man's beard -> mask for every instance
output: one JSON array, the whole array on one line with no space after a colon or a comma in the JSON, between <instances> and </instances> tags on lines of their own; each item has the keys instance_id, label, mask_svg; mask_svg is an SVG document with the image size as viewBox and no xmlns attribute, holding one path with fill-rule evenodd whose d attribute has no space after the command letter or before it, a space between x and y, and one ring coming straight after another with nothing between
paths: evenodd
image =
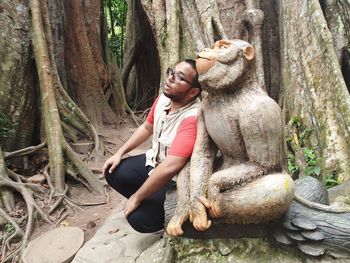
<instances>
[{"instance_id":1,"label":"man's beard","mask_svg":"<svg viewBox=\"0 0 350 263\"><path fill-rule=\"evenodd\" d=\"M177 95L167 94L164 90L163 93L166 97L175 102L178 102L182 100L181 95Z\"/></svg>"}]
</instances>

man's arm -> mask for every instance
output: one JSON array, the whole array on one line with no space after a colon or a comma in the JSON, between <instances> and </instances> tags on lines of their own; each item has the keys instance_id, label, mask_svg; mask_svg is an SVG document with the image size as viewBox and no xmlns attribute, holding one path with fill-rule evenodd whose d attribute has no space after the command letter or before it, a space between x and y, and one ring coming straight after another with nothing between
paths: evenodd
<instances>
[{"instance_id":1,"label":"man's arm","mask_svg":"<svg viewBox=\"0 0 350 263\"><path fill-rule=\"evenodd\" d=\"M106 177L107 173L112 173L113 171L119 164L123 155L134 149L142 143L152 135L153 131L153 125L152 125L147 121L145 121L132 135L116 153L108 159L106 161L103 166L102 171Z\"/></svg>"},{"instance_id":2,"label":"man's arm","mask_svg":"<svg viewBox=\"0 0 350 263\"><path fill-rule=\"evenodd\" d=\"M164 159L164 161L157 166L149 177L141 187L128 199L124 209L124 214L126 218L127 216L139 206L142 201L158 191L167 183L172 179L174 175L178 174L185 165L189 158L185 157L181 157L169 155Z\"/></svg>"}]
</instances>

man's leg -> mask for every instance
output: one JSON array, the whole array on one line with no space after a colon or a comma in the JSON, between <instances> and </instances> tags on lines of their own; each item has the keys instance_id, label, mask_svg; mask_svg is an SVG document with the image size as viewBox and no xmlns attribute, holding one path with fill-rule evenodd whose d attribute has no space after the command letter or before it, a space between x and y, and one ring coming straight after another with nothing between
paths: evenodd
<instances>
[{"instance_id":1,"label":"man's leg","mask_svg":"<svg viewBox=\"0 0 350 263\"><path fill-rule=\"evenodd\" d=\"M158 231L164 228L164 209L165 193L166 191L164 186L160 191L154 194L142 202L139 207L130 214L127 219L130 225L137 231L143 233L149 233Z\"/></svg>"},{"instance_id":2,"label":"man's leg","mask_svg":"<svg viewBox=\"0 0 350 263\"><path fill-rule=\"evenodd\" d=\"M127 158L122 160L113 173L106 176L106 180L110 186L127 198L136 192L147 179L149 170L145 165L146 160L144 154ZM143 201L138 208L129 215L127 219L130 225L138 232L147 233L159 231L164 228L164 209L165 193L169 186L165 186L159 191Z\"/></svg>"},{"instance_id":3,"label":"man's leg","mask_svg":"<svg viewBox=\"0 0 350 263\"><path fill-rule=\"evenodd\" d=\"M147 179L149 170L145 165L146 160L145 155L146 154L142 154L123 159L114 171L106 176L106 180L109 185L125 197L128 198L138 190L141 186Z\"/></svg>"}]
</instances>

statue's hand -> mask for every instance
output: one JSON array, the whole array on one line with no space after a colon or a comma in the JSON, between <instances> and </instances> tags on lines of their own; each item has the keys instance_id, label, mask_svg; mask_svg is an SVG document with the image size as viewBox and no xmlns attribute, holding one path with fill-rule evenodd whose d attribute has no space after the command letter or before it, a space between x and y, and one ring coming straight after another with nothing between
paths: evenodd
<instances>
[{"instance_id":1,"label":"statue's hand","mask_svg":"<svg viewBox=\"0 0 350 263\"><path fill-rule=\"evenodd\" d=\"M206 198L202 196L200 198L192 200L190 210L190 220L195 228L200 231L204 231L208 229L211 225L211 221L207 219L207 215L206 208L210 208L209 202Z\"/></svg>"},{"instance_id":2,"label":"statue's hand","mask_svg":"<svg viewBox=\"0 0 350 263\"><path fill-rule=\"evenodd\" d=\"M176 209L173 216L172 217L169 222L166 229L167 234L171 236L179 236L183 234L182 225L189 217L189 206L187 205L180 209Z\"/></svg>"},{"instance_id":3,"label":"statue's hand","mask_svg":"<svg viewBox=\"0 0 350 263\"><path fill-rule=\"evenodd\" d=\"M211 187L208 192L208 200L210 205L209 210L210 215L215 218L223 217L222 216L220 205L220 196L219 189L215 187Z\"/></svg>"}]
</instances>

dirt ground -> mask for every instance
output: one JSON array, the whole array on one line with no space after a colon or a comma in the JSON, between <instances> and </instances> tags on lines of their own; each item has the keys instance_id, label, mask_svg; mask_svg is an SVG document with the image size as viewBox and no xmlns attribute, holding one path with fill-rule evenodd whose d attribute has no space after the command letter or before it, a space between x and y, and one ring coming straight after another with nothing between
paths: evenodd
<instances>
[{"instance_id":1,"label":"dirt ground","mask_svg":"<svg viewBox=\"0 0 350 263\"><path fill-rule=\"evenodd\" d=\"M107 186L107 191L109 198L109 202L103 205L87 206L82 206L85 212L76 212L55 225L43 224L35 227L34 231L31 237L31 241L41 234L51 229L61 226L74 226L79 227L85 232L85 242L90 239L104 222L106 218L110 216L113 211L124 208L125 198L112 189ZM105 142L105 146L113 153L125 142L136 128L137 127L129 122L127 122L115 127L105 128L101 133ZM83 203L105 201L103 200L96 200L96 197L80 184L70 182L69 195L73 200ZM88 165L100 180L105 181L101 172L100 172L104 162L112 154L107 154L103 159L96 161L89 161ZM150 147L150 142L149 140L128 154L127 156L134 155L144 152Z\"/></svg>"}]
</instances>

